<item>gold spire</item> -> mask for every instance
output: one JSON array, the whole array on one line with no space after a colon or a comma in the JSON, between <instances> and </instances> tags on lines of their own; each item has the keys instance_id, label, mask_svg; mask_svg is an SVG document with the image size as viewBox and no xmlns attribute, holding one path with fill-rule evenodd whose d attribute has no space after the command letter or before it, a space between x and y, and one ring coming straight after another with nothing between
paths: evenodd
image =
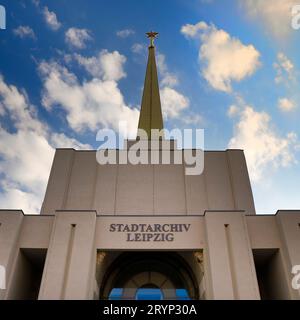
<instances>
[{"instance_id":1,"label":"gold spire","mask_svg":"<svg viewBox=\"0 0 300 320\"><path fill-rule=\"evenodd\" d=\"M163 122L159 91L159 88L157 72L155 57L155 53L154 40L159 33L151 31L151 32L146 33L148 38L150 39L150 45L148 49L148 60L143 93L140 115L139 120L138 129L143 129L148 134L148 139L151 139L151 129L156 129L163 130Z\"/></svg>"}]
</instances>

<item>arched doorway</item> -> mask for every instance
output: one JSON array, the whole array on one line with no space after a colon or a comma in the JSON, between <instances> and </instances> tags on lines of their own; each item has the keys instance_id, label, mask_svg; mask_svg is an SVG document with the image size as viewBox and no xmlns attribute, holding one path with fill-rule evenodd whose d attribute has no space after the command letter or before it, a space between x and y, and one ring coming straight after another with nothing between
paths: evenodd
<instances>
[{"instance_id":1,"label":"arched doorway","mask_svg":"<svg viewBox=\"0 0 300 320\"><path fill-rule=\"evenodd\" d=\"M112 299L117 300L122 299L135 300L178 299L182 300L193 299L198 299L198 287L196 279L190 267L180 255L175 253L157 252L131 252L122 254L115 259L107 269L100 288L100 299Z\"/></svg>"}]
</instances>

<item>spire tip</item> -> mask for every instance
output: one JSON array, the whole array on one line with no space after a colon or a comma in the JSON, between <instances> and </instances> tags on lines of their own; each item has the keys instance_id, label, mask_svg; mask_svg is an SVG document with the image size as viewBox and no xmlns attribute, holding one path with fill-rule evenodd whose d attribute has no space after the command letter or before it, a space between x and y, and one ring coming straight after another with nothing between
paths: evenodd
<instances>
[{"instance_id":1,"label":"spire tip","mask_svg":"<svg viewBox=\"0 0 300 320\"><path fill-rule=\"evenodd\" d=\"M154 39L156 39L159 33L157 32L151 31L146 33L148 39L149 37L150 41L150 46L148 47L154 47Z\"/></svg>"}]
</instances>

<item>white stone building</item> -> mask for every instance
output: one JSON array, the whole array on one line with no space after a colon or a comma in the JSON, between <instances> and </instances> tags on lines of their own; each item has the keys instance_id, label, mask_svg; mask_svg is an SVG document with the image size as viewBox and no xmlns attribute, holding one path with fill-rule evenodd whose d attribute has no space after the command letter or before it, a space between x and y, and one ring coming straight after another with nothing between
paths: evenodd
<instances>
[{"instance_id":1,"label":"white stone building","mask_svg":"<svg viewBox=\"0 0 300 320\"><path fill-rule=\"evenodd\" d=\"M96 151L78 151L71 149L57 149L40 215L24 215L21 210L0 210L0 263L6 270L6 290L0 290L0 299L137 299L141 290L147 295L147 289L155 289L155 294L164 299L186 298L195 299L300 299L300 290L292 287L292 267L300 264L300 211L279 211L274 215L256 215L254 202L243 150L204 151L204 172L200 175L185 175L185 164L112 164L100 165L96 160ZM155 60L155 49L151 41L140 117L139 128L148 132L152 129L162 129L163 125ZM174 154L177 143L171 142ZM129 147L137 141L129 141Z\"/></svg>"}]
</instances>

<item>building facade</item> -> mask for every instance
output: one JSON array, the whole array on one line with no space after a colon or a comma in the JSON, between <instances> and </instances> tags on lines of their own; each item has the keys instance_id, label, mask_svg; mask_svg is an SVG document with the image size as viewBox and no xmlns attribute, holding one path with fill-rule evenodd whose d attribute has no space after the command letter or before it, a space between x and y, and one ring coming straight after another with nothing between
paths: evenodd
<instances>
[{"instance_id":1,"label":"building facade","mask_svg":"<svg viewBox=\"0 0 300 320\"><path fill-rule=\"evenodd\" d=\"M203 151L204 169L201 175L186 175L186 163L150 164L98 164L96 151L78 151L71 149L57 149L54 159L40 215L24 215L21 210L0 210L0 263L5 271L5 289L0 290L0 299L138 299L140 294L151 294L164 299L300 299L300 288L294 286L292 269L300 263L300 211L279 211L274 215L256 215L246 161L242 150ZM163 124L153 42L155 34L148 33L151 40L139 123L137 140L127 142L128 148L140 140L139 130L145 130L151 141L158 137L151 136L152 129L163 130ZM182 157L184 150L177 150L175 141L170 141L172 161L176 152ZM158 154L164 150L164 139L160 136ZM115 150L118 158L121 150ZM149 142L146 149L152 150Z\"/></svg>"}]
</instances>

